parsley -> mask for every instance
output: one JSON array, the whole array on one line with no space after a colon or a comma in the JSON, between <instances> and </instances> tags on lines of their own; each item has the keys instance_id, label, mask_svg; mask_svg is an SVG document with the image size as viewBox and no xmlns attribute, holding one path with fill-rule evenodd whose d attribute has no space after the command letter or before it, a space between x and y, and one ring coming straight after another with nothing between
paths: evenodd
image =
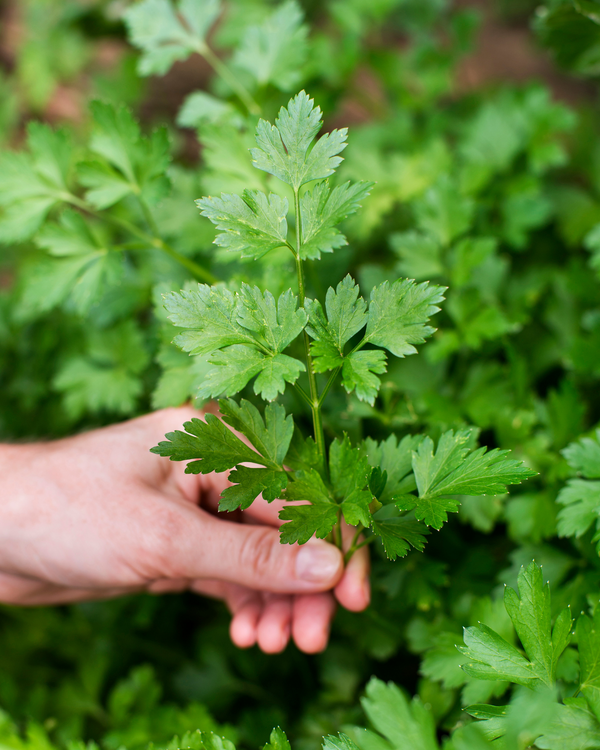
<instances>
[{"instance_id":1,"label":"parsley","mask_svg":"<svg viewBox=\"0 0 600 750\"><path fill-rule=\"evenodd\" d=\"M293 256L297 274L297 290L287 289L277 296L242 282L241 286L205 285L165 295L165 306L173 324L182 330L174 342L191 355L206 358L207 366L199 397L234 396L251 384L255 395L271 403L290 385L312 415L313 438L305 441L281 405L269 403L263 416L247 401L220 400L223 423L211 416L185 424L186 432L176 431L152 451L176 460L193 460L185 470L192 472L234 469L230 476L233 483L222 495L220 509L246 508L261 493L268 502L278 498L303 504L286 505L280 513L282 543L304 543L312 537L331 538L341 545L340 520L356 528L346 560L362 545L379 538L389 559L405 556L411 548L423 550L429 526L439 529L460 503L460 495L496 494L534 474L502 450L475 449L475 431L445 432L434 454L430 437L406 436L399 444L393 435L382 445L370 440L354 447L346 434L327 442L323 422L323 404L339 377L346 392L373 406L390 356L405 359L435 331L428 322L438 312L446 288L405 279L375 285L366 299L351 275L326 291L324 302L305 296L305 264L343 247L347 242L337 225L358 210L372 188L372 182L348 182L331 188L328 181L342 161L340 153L346 146L347 130L335 130L317 138L322 122L321 111L303 90L281 109L273 125L261 119L256 127L256 147L250 150L254 166L284 182L283 192L268 193L256 189L197 200L198 209L218 230L214 243L241 258L257 260L281 248ZM451 188L426 196L420 224L446 242L466 228L472 211L471 202L460 203L460 210L439 203ZM243 444L226 425L243 433L254 448ZM323 384L316 379L320 373L330 373ZM258 463L262 468L245 467L244 462Z\"/></svg>"}]
</instances>

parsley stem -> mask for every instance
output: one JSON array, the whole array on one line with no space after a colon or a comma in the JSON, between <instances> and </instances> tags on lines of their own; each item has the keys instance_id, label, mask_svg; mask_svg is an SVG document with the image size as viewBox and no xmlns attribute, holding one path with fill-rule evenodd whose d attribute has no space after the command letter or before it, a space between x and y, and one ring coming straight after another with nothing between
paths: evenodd
<instances>
[{"instance_id":1,"label":"parsley stem","mask_svg":"<svg viewBox=\"0 0 600 750\"><path fill-rule=\"evenodd\" d=\"M353 543L347 551L344 556L344 563L347 564L350 559L356 551L363 547L368 545L375 541L376 537L374 534L358 544Z\"/></svg>"},{"instance_id":2,"label":"parsley stem","mask_svg":"<svg viewBox=\"0 0 600 750\"><path fill-rule=\"evenodd\" d=\"M312 413L315 442L325 470L327 466L324 436L321 411L321 401L319 397L315 371L310 348L310 339L305 329L303 333L310 391L310 404ZM301 214L299 195L299 188L294 188L294 199L296 223L296 262L300 305L304 307L305 297L305 290L303 266L301 255L302 237Z\"/></svg>"},{"instance_id":3,"label":"parsley stem","mask_svg":"<svg viewBox=\"0 0 600 750\"><path fill-rule=\"evenodd\" d=\"M312 407L312 402L309 395L306 392L302 387L302 386L295 382L294 387L295 389L306 402L308 405Z\"/></svg>"},{"instance_id":4,"label":"parsley stem","mask_svg":"<svg viewBox=\"0 0 600 750\"><path fill-rule=\"evenodd\" d=\"M208 45L203 44L198 46L197 51L209 64L213 69L231 89L235 92L250 114L260 116L261 112L261 108L248 91L244 85L240 82L229 68L213 51Z\"/></svg>"},{"instance_id":5,"label":"parsley stem","mask_svg":"<svg viewBox=\"0 0 600 750\"><path fill-rule=\"evenodd\" d=\"M84 201L71 194L66 200L74 206L99 219L128 232L141 240L144 244L160 250L171 257L185 267L199 280L211 284L217 283L218 279L208 271L191 259L181 254L165 242L158 236L153 236L148 234L129 221L114 216L105 212L97 211Z\"/></svg>"},{"instance_id":6,"label":"parsley stem","mask_svg":"<svg viewBox=\"0 0 600 750\"><path fill-rule=\"evenodd\" d=\"M341 550L343 549L343 542L341 528L341 510L338 513L338 521L334 526L332 531L333 533L333 540L335 545Z\"/></svg>"},{"instance_id":7,"label":"parsley stem","mask_svg":"<svg viewBox=\"0 0 600 750\"><path fill-rule=\"evenodd\" d=\"M325 387L320 396L319 401L321 407L326 396L336 379L342 369L341 366L335 369L332 373Z\"/></svg>"}]
</instances>

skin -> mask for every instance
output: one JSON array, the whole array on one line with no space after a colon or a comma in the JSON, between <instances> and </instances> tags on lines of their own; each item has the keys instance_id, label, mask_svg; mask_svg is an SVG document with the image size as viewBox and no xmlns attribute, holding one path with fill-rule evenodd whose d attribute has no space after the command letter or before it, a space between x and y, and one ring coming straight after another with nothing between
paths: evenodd
<instances>
[{"instance_id":1,"label":"skin","mask_svg":"<svg viewBox=\"0 0 600 750\"><path fill-rule=\"evenodd\" d=\"M112 597L142 591L158 594L186 589L225 601L232 615L230 630L232 641L242 649L257 644L266 653L282 652L291 637L303 652L314 653L325 649L337 602L351 611L362 611L370 601L368 554L364 548L356 553L344 569L342 554L335 546L315 539L302 546L280 544L278 535L280 500L269 504L259 497L247 511L217 514L218 497L228 482L224 474L185 475L185 465L153 455L148 451L170 430L200 413L188 407L160 411L140 418L51 443L0 447L0 601L16 605L46 605ZM350 544L352 529L343 529L346 544Z\"/></svg>"}]
</instances>

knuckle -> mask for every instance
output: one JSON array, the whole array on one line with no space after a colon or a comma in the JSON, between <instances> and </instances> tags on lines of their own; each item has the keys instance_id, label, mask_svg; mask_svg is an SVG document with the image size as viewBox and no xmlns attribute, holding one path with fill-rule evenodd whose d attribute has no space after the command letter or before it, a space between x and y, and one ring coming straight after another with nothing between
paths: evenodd
<instances>
[{"instance_id":1,"label":"knuckle","mask_svg":"<svg viewBox=\"0 0 600 750\"><path fill-rule=\"evenodd\" d=\"M241 569L252 577L258 579L266 579L275 577L279 571L281 564L278 553L279 544L275 532L271 529L258 527L250 532L241 545L239 553Z\"/></svg>"}]
</instances>

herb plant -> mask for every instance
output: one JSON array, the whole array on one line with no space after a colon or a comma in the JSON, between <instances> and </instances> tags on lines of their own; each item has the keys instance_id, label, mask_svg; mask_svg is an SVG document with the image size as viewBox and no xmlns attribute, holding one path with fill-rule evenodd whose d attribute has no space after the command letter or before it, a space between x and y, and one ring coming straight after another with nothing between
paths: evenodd
<instances>
[{"instance_id":1,"label":"herb plant","mask_svg":"<svg viewBox=\"0 0 600 750\"><path fill-rule=\"evenodd\" d=\"M399 443L393 434L383 443L368 439L353 447L347 434L326 442L322 413L323 402L339 376L346 392L373 405L381 384L379 376L386 371L387 351L400 358L413 354L434 330L427 324L443 299L444 288L403 278L373 287L367 303L350 275L328 290L324 302L306 296L304 265L348 244L338 225L357 210L373 184L366 182L345 183L332 188L327 181L341 162L340 152L346 147L347 130L334 130L314 141L322 123L321 111L303 91L281 109L274 125L260 119L256 131L257 147L250 150L254 166L280 179L292 192L294 237L289 240L287 197L248 189L241 194L199 199L197 205L218 229L216 244L253 261L282 246L291 252L297 269L297 296L289 288L276 299L270 291L244 284L237 290L207 285L166 296L165 305L174 324L183 330L175 341L185 352L207 358L208 368L199 392L202 397L228 396L219 402L223 422L211 414L184 424L185 430L171 433L152 452L187 463L187 474L231 470L232 486L223 491L218 509L225 511L248 508L260 493L266 500L310 501L280 510L282 543L307 542L312 536L331 537L342 547L341 520L357 529L345 557L379 536L389 559L405 556L411 547L422 551L429 526L439 530L459 504L455 496L497 494L535 473L500 450L476 449L473 430L446 431L436 446L428 436L406 436ZM270 403L262 414L250 401L231 399L253 380L253 392L269 403L291 385L311 410L313 435L305 439L281 405ZM317 375L331 373L320 388ZM247 437L250 447L226 425ZM300 373L306 373L308 388L300 382ZM372 534L359 542L365 528Z\"/></svg>"},{"instance_id":2,"label":"herb plant","mask_svg":"<svg viewBox=\"0 0 600 750\"><path fill-rule=\"evenodd\" d=\"M25 0L3 4L17 11L18 32L2 46L0 141L0 433L5 441L54 438L192 399L197 405L221 396L220 418L209 415L172 434L159 450L190 462L190 470L231 471L232 485L221 499L222 508L243 507L261 493L288 500L281 534L300 541L316 533L340 545L339 519L351 522L343 550L369 542L372 560L372 605L362 614L339 611L329 649L314 658L298 654L292 647L276 658L236 649L227 641L227 615L218 605L189 596L133 597L66 608L0 608L0 745L14 750L73 750L92 738L102 750L231 750L261 747L275 726L283 727L294 750L478 750L496 747L589 750L600 746L598 706L600 269L600 150L592 88L597 73L597 2L554 1L532 19L560 64L591 79L582 86L553 73L546 83L488 86L471 82L478 15L445 0ZM538 475L505 495L505 487L527 469ZM307 133L301 147L285 134L285 123ZM275 730L267 747L288 750L283 730ZM327 135L319 140L320 113L303 88L324 110ZM350 146L336 127L351 124Z\"/></svg>"}]
</instances>

